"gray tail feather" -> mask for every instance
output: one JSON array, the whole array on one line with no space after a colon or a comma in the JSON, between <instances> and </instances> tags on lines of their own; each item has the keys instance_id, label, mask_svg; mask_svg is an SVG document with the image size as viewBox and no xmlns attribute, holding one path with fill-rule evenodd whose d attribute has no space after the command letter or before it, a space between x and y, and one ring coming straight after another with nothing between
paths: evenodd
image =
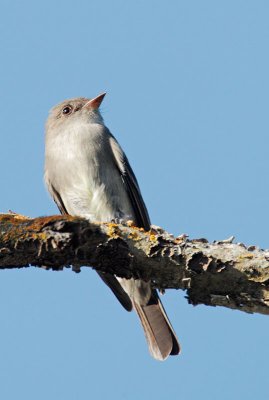
<instances>
[{"instance_id":1,"label":"gray tail feather","mask_svg":"<svg viewBox=\"0 0 269 400\"><path fill-rule=\"evenodd\" d=\"M153 292L150 302L146 306L142 306L134 302L134 306L141 321L144 331L151 355L158 360L165 360L170 355L177 355L180 351L180 346L175 333L158 296Z\"/></svg>"}]
</instances>

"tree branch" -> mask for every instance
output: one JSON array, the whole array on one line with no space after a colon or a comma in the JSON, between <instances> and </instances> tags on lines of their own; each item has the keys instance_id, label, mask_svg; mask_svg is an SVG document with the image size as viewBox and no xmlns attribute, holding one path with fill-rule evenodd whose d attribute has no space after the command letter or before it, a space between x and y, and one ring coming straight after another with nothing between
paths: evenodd
<instances>
[{"instance_id":1,"label":"tree branch","mask_svg":"<svg viewBox=\"0 0 269 400\"><path fill-rule=\"evenodd\" d=\"M154 226L149 233L130 224L122 225L111 223L91 223L82 218L67 216L54 216L31 219L15 214L0 214L0 269L9 268L17 268L33 266L56 270L62 270L64 266L72 265L74 270L79 272L81 266L90 266L96 270L108 272L124 278L138 278L152 282L153 286L161 290L169 288L187 290L188 302L194 305L201 304L216 306L222 306L247 312L269 314L269 250L261 250L254 246L247 247L242 244L233 244L231 239L210 243L205 239L189 240L183 235L177 238Z\"/></svg>"}]
</instances>

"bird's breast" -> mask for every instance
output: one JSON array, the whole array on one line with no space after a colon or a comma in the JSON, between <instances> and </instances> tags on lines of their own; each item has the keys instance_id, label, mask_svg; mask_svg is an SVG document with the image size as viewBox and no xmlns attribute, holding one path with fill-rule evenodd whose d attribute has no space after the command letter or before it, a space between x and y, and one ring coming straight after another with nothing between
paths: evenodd
<instances>
[{"instance_id":1,"label":"bird's breast","mask_svg":"<svg viewBox=\"0 0 269 400\"><path fill-rule=\"evenodd\" d=\"M109 143L108 137L101 125L91 127L75 129L58 136L49 144L50 148L47 152L50 158L46 160L46 167L49 179L53 184L60 195L65 207L69 214L84 216L94 221L110 221L115 218L126 219L132 219L132 208L124 186Z\"/></svg>"}]
</instances>

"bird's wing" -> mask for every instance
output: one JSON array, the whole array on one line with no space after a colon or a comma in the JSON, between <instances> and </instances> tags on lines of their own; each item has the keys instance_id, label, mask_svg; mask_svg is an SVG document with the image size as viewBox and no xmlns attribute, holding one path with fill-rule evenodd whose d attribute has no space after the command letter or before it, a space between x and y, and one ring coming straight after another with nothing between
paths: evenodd
<instances>
[{"instance_id":1,"label":"bird's wing","mask_svg":"<svg viewBox=\"0 0 269 400\"><path fill-rule=\"evenodd\" d=\"M111 147L114 157L116 165L120 173L123 182L126 188L134 213L136 219L135 223L136 223L138 227L142 227L146 230L150 230L150 220L147 209L143 200L137 180L126 156L116 140L113 135L109 131L109 139Z\"/></svg>"},{"instance_id":2,"label":"bird's wing","mask_svg":"<svg viewBox=\"0 0 269 400\"><path fill-rule=\"evenodd\" d=\"M138 227L142 227L146 230L150 230L150 219L139 188L138 183L127 158L120 147L118 143L111 133L107 130L108 135L111 148L114 158L115 164L119 172L124 185L129 196L130 202L134 211L135 221ZM129 296L129 295L124 289L115 276L105 273L99 273L100 276L109 287L126 310L131 312L132 306L132 301Z\"/></svg>"},{"instance_id":3,"label":"bird's wing","mask_svg":"<svg viewBox=\"0 0 269 400\"><path fill-rule=\"evenodd\" d=\"M111 274L103 272L97 271L98 274L104 282L111 290L114 294L118 300L125 309L130 312L130 310L131 312L133 307L132 302L129 296L123 288L115 276Z\"/></svg>"},{"instance_id":4,"label":"bird's wing","mask_svg":"<svg viewBox=\"0 0 269 400\"><path fill-rule=\"evenodd\" d=\"M57 206L62 214L68 214L62 199L60 195L53 185L52 184L48 177L46 173L45 174L45 178L44 176L45 182L49 192Z\"/></svg>"}]
</instances>

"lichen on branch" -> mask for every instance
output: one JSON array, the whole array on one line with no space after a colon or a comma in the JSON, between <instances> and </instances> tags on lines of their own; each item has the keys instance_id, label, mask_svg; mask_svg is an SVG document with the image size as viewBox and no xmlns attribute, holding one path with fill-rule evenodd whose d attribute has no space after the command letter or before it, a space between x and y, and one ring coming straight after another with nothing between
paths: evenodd
<instances>
[{"instance_id":1,"label":"lichen on branch","mask_svg":"<svg viewBox=\"0 0 269 400\"><path fill-rule=\"evenodd\" d=\"M201 304L226 307L243 311L269 314L269 251L260 249L254 246L247 247L242 244L232 243L232 239L210 243L205 239L190 240L184 235L175 237L160 228L153 226L149 232L134 226L130 222L125 225L110 223L92 223L83 218L68 216L52 216L31 219L17 214L0 214L0 269L9 268L19 268L32 266L58 270L71 265L76 272L83 266L129 278L137 278L152 282L153 286L159 289L186 289L188 302L194 305Z\"/></svg>"}]
</instances>

